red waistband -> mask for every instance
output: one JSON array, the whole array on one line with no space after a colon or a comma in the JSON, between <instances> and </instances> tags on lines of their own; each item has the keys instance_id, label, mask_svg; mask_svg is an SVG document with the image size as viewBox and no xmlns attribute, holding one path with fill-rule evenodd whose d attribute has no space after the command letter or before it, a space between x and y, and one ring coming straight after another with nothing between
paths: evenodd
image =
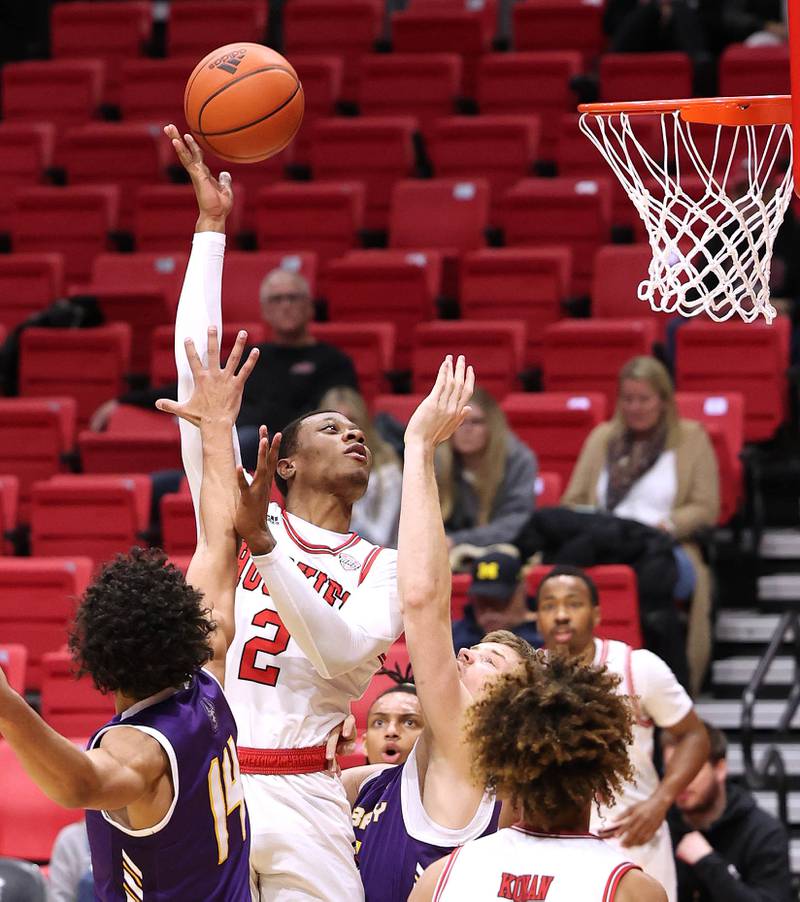
<instances>
[{"instance_id":1,"label":"red waistband","mask_svg":"<svg viewBox=\"0 0 800 902\"><path fill-rule=\"evenodd\" d=\"M238 746L238 756L241 772L247 774L272 775L303 774L327 770L326 750L325 746L290 749L257 749Z\"/></svg>"}]
</instances>

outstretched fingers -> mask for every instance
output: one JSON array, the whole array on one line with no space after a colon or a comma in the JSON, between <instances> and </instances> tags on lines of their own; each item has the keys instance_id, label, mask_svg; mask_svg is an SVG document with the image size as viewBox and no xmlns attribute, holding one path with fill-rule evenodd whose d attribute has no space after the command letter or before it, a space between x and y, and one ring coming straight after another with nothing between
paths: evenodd
<instances>
[{"instance_id":1,"label":"outstretched fingers","mask_svg":"<svg viewBox=\"0 0 800 902\"><path fill-rule=\"evenodd\" d=\"M233 347L229 355L224 368L228 373L235 373L238 367L248 338L248 334L245 330L241 330L237 334Z\"/></svg>"},{"instance_id":2,"label":"outstretched fingers","mask_svg":"<svg viewBox=\"0 0 800 902\"><path fill-rule=\"evenodd\" d=\"M220 359L220 353L218 333L216 327L212 325L207 329L207 361L209 370L215 370L219 369Z\"/></svg>"},{"instance_id":3,"label":"outstretched fingers","mask_svg":"<svg viewBox=\"0 0 800 902\"><path fill-rule=\"evenodd\" d=\"M196 347L192 339L187 337L184 342L185 350L188 362L193 376L196 382L204 367L199 355L198 355Z\"/></svg>"}]
</instances>

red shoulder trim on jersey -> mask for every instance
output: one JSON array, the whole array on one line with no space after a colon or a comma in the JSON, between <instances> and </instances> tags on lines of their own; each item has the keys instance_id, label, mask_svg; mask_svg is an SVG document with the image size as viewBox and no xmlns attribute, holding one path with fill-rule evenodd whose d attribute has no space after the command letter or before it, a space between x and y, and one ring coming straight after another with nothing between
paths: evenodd
<instances>
[{"instance_id":1,"label":"red shoulder trim on jersey","mask_svg":"<svg viewBox=\"0 0 800 902\"><path fill-rule=\"evenodd\" d=\"M453 866L458 855L463 847L459 845L448 857L447 863L436 885L432 899L432 902L439 902L441 895L450 876Z\"/></svg>"},{"instance_id":2,"label":"red shoulder trim on jersey","mask_svg":"<svg viewBox=\"0 0 800 902\"><path fill-rule=\"evenodd\" d=\"M624 862L616 867L611 873L608 878L602 900L602 902L613 902L619 883L624 875L633 869L642 870L641 867L631 862Z\"/></svg>"},{"instance_id":3,"label":"red shoulder trim on jersey","mask_svg":"<svg viewBox=\"0 0 800 902\"><path fill-rule=\"evenodd\" d=\"M368 554L362 565L358 581L359 586L365 579L378 556L384 549L380 546L375 546Z\"/></svg>"},{"instance_id":4,"label":"red shoulder trim on jersey","mask_svg":"<svg viewBox=\"0 0 800 902\"><path fill-rule=\"evenodd\" d=\"M632 700L637 723L641 726L648 728L653 726L653 721L643 716L633 678L632 665L632 648L626 644L625 673L629 691L629 695Z\"/></svg>"},{"instance_id":5,"label":"red shoulder trim on jersey","mask_svg":"<svg viewBox=\"0 0 800 902\"><path fill-rule=\"evenodd\" d=\"M327 554L336 555L360 541L360 537L355 533L351 533L345 541L338 546L334 548L328 546L315 544L308 542L297 532L290 522L286 511L281 512L286 531L289 536L300 548L309 553L318 554Z\"/></svg>"},{"instance_id":6,"label":"red shoulder trim on jersey","mask_svg":"<svg viewBox=\"0 0 800 902\"><path fill-rule=\"evenodd\" d=\"M603 666L607 663L609 648L609 643L607 639L602 640L600 657L598 661L598 666Z\"/></svg>"}]
</instances>

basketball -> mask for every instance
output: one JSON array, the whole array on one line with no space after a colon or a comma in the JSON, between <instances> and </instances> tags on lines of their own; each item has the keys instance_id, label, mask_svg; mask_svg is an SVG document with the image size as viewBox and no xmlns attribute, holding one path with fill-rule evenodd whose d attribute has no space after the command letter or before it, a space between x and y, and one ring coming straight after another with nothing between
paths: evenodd
<instances>
[{"instance_id":1,"label":"basketball","mask_svg":"<svg viewBox=\"0 0 800 902\"><path fill-rule=\"evenodd\" d=\"M201 146L227 161L241 163L253 163L272 157L288 145L300 127L304 111L304 93L296 72L287 60L277 52L260 44L242 42L223 46L210 53L198 63L188 80L184 95L184 114L190 130Z\"/></svg>"}]
</instances>

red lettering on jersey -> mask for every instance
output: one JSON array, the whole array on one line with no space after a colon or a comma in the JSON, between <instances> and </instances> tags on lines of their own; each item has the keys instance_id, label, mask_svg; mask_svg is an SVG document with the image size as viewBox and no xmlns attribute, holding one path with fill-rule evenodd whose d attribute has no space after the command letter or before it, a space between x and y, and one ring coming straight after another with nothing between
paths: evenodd
<instances>
[{"instance_id":1,"label":"red lettering on jersey","mask_svg":"<svg viewBox=\"0 0 800 902\"><path fill-rule=\"evenodd\" d=\"M326 582L328 578L326 574L320 571L317 575L314 585L314 589L317 593L321 593L322 589Z\"/></svg>"},{"instance_id":2,"label":"red lettering on jersey","mask_svg":"<svg viewBox=\"0 0 800 902\"><path fill-rule=\"evenodd\" d=\"M244 644L238 675L240 679L251 681L270 686L275 686L281 669L270 664L257 666L258 652L276 656L286 650L291 636L277 612L271 609L264 609L256 614L252 621L253 625L260 628L271 626L277 627L274 638L256 637L249 640Z\"/></svg>"},{"instance_id":3,"label":"red lettering on jersey","mask_svg":"<svg viewBox=\"0 0 800 902\"><path fill-rule=\"evenodd\" d=\"M249 569L248 569L242 582L242 588L249 591L257 589L262 582L262 578L254 562L252 563Z\"/></svg>"},{"instance_id":4,"label":"red lettering on jersey","mask_svg":"<svg viewBox=\"0 0 800 902\"><path fill-rule=\"evenodd\" d=\"M300 570L306 577L310 579L317 575L318 571L313 567L302 561L297 561L297 566Z\"/></svg>"},{"instance_id":5,"label":"red lettering on jersey","mask_svg":"<svg viewBox=\"0 0 800 902\"><path fill-rule=\"evenodd\" d=\"M513 899L513 883L516 882L516 877L509 873L503 872L501 876L501 882L498 894L498 898L507 899Z\"/></svg>"},{"instance_id":6,"label":"red lettering on jersey","mask_svg":"<svg viewBox=\"0 0 800 902\"><path fill-rule=\"evenodd\" d=\"M330 579L323 598L331 607L338 602L341 606L346 602L349 597L350 593L344 590L342 586L337 581Z\"/></svg>"},{"instance_id":7,"label":"red lettering on jersey","mask_svg":"<svg viewBox=\"0 0 800 902\"><path fill-rule=\"evenodd\" d=\"M243 543L237 561L237 584L250 558L250 554L249 549L246 544Z\"/></svg>"},{"instance_id":8,"label":"red lettering on jersey","mask_svg":"<svg viewBox=\"0 0 800 902\"><path fill-rule=\"evenodd\" d=\"M514 900L514 902L543 902L546 898L554 878L553 876L525 875L515 875L505 872L501 876L500 888L497 894L498 898Z\"/></svg>"}]
</instances>

